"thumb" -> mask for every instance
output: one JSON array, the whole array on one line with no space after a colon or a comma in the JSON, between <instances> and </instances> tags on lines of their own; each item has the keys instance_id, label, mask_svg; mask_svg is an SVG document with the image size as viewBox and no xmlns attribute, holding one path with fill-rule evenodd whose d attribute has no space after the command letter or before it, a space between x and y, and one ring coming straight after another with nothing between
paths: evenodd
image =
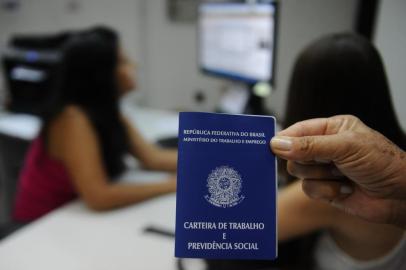
<instances>
[{"instance_id":1,"label":"thumb","mask_svg":"<svg viewBox=\"0 0 406 270\"><path fill-rule=\"evenodd\" d=\"M273 137L270 144L273 152L278 156L286 160L299 161L333 161L342 155L345 155L348 148L346 143L343 143L343 138L336 134L332 135L312 136L295 137L279 136Z\"/></svg>"}]
</instances>

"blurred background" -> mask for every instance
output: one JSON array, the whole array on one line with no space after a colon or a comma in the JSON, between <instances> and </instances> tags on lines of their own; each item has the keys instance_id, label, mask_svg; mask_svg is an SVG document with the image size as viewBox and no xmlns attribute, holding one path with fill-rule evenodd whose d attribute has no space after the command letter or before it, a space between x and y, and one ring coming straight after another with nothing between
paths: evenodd
<instances>
[{"instance_id":1,"label":"blurred background","mask_svg":"<svg viewBox=\"0 0 406 270\"><path fill-rule=\"evenodd\" d=\"M195 111L264 114L274 115L283 127L290 78L297 55L312 41L327 34L339 32L352 32L363 36L377 47L383 59L388 78L396 114L402 128L406 130L406 75L406 0L290 0L268 1L122 0L0 0L0 101L0 229L0 269L13 269L49 269L61 261L69 269L206 269L196 261L187 266L177 264L172 255L173 241L174 197L166 197L149 201L138 206L103 213L90 211L80 202L76 201L15 232L20 226L13 223L12 210L20 173L28 147L41 130L41 115L45 105L56 90L47 80L54 80L53 70L63 58L58 50L44 53L33 48L18 45L18 36L52 34L64 31L81 30L100 25L114 29L120 35L120 46L135 67L132 71L138 88L120 99L120 110L139 130L149 143L156 143L166 149L177 148L177 111ZM121 179L136 178L151 179L166 177L160 172L150 174L137 170L137 174L124 174ZM131 166L138 161L130 160ZM244 21L250 16L251 21ZM45 254L47 258L39 259Z\"/></svg>"},{"instance_id":2,"label":"blurred background","mask_svg":"<svg viewBox=\"0 0 406 270\"><path fill-rule=\"evenodd\" d=\"M137 63L138 90L134 102L156 108L183 110L199 110L212 111L217 107L221 91L229 82L222 79L215 79L200 72L198 62L198 43L199 37L195 7L198 1L164 1L122 0L115 2L104 0L58 0L54 1L38 0L34 1L2 0L0 11L0 44L3 49L12 35L18 33L45 33L68 29L78 29L101 23L115 28L120 34L123 41L123 46L131 59ZM398 0L379 1L345 0L309 0L303 1L285 0L280 2L278 16L276 43L275 83L271 95L266 100L266 104L281 120L286 98L287 84L294 60L300 50L311 41L323 34L342 31L358 31L368 36L376 44L384 58L392 90L393 99L403 127L406 128L406 112L401 103L405 98L405 92L402 87L405 83L403 73L405 63L402 52L405 42L404 23L404 3ZM0 88L3 102L7 91L4 85Z\"/></svg>"}]
</instances>

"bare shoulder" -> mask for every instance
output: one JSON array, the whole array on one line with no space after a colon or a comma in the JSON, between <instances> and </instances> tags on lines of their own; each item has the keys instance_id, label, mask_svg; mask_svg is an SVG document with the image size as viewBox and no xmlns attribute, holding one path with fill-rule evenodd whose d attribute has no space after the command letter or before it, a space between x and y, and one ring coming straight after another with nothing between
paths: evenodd
<instances>
[{"instance_id":1,"label":"bare shoulder","mask_svg":"<svg viewBox=\"0 0 406 270\"><path fill-rule=\"evenodd\" d=\"M70 133L75 132L88 131L92 129L92 126L90 120L85 112L79 106L73 105L69 105L64 108L60 114L56 116L53 120L50 125L50 133L61 133L66 135Z\"/></svg>"},{"instance_id":2,"label":"bare shoulder","mask_svg":"<svg viewBox=\"0 0 406 270\"><path fill-rule=\"evenodd\" d=\"M48 151L52 156L60 159L65 149L69 148L74 143L85 143L98 140L95 132L87 115L80 107L73 105L69 105L64 108L63 111L52 120L47 131L48 139Z\"/></svg>"},{"instance_id":3,"label":"bare shoulder","mask_svg":"<svg viewBox=\"0 0 406 270\"><path fill-rule=\"evenodd\" d=\"M75 125L84 124L86 123L90 124L88 117L84 111L83 109L76 105L67 105L63 110L58 116L55 120L62 123L66 124Z\"/></svg>"}]
</instances>

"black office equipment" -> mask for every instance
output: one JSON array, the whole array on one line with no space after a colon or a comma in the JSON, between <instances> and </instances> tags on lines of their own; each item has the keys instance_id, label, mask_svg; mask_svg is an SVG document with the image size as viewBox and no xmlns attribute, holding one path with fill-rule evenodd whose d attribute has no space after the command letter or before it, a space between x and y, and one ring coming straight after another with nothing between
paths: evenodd
<instances>
[{"instance_id":1,"label":"black office equipment","mask_svg":"<svg viewBox=\"0 0 406 270\"><path fill-rule=\"evenodd\" d=\"M8 92L9 98L7 109L14 112L19 112L40 115L44 113L53 102L57 99L59 86L61 82L63 57L62 48L64 43L69 37L68 32L63 34L44 36L39 35L25 36L16 36L11 39L6 50L2 52L2 61L5 81Z\"/></svg>"},{"instance_id":2,"label":"black office equipment","mask_svg":"<svg viewBox=\"0 0 406 270\"><path fill-rule=\"evenodd\" d=\"M166 237L174 238L175 235L174 232L167 229L160 228L152 225L145 227L144 230L145 233L150 233L160 235Z\"/></svg>"}]
</instances>

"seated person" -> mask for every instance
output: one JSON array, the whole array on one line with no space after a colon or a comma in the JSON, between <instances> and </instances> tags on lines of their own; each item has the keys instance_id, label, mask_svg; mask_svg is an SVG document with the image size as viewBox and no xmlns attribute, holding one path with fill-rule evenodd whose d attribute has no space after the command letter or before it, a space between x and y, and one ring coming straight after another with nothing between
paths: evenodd
<instances>
[{"instance_id":1,"label":"seated person","mask_svg":"<svg viewBox=\"0 0 406 270\"><path fill-rule=\"evenodd\" d=\"M278 191L278 230L279 252L278 259L274 261L232 261L208 260L209 269L218 270L296 269L341 270L384 270L406 269L406 241L403 230L390 225L370 223L338 210L329 204L309 199L301 189L301 181L297 179L290 179L286 171L286 162L280 162L279 176L285 176L289 184ZM392 104L388 85L383 65L377 50L364 38L351 34L334 34L319 39L303 50L295 63L290 83L285 117L284 128L304 119L333 116L339 114L351 114L357 116L370 127L380 132L404 149L406 145L405 137L397 121Z\"/></svg>"},{"instance_id":2,"label":"seated person","mask_svg":"<svg viewBox=\"0 0 406 270\"><path fill-rule=\"evenodd\" d=\"M14 218L17 222L25 223L36 219L79 196L91 209L100 210L116 208L139 202L157 196L175 191L176 185L174 173L163 182L139 184L119 183L113 182L125 169L122 155L131 154L138 159L143 167L147 169L175 172L177 160L176 151L163 150L147 142L119 111L119 97L135 87L133 76L134 68L124 55L119 43L118 36L113 30L103 27L99 27L73 34L63 46L64 56L63 79L61 83L60 97L54 102L54 106L43 116L43 127L37 139L33 142L27 155L25 164L22 170L15 203Z\"/></svg>"},{"instance_id":3,"label":"seated person","mask_svg":"<svg viewBox=\"0 0 406 270\"><path fill-rule=\"evenodd\" d=\"M402 148L406 147L405 136L397 121L391 100L389 87L382 62L378 52L369 41L353 34L337 34L327 36L316 41L306 48L300 55L296 61L290 83L284 126L287 127L299 121L312 118L328 117L340 114L351 114L360 118L364 123L383 134ZM406 251L406 241L403 231L391 225L375 224L364 221L334 208L328 202L323 203L309 199L302 191L300 180L290 179L291 184L280 191L278 202L278 211L279 241L283 242L290 239L319 231L319 237L314 243L314 249L308 251L308 256L314 256L313 269L388 269L406 269L406 260L404 255ZM330 170L337 170L331 166Z\"/></svg>"}]
</instances>

